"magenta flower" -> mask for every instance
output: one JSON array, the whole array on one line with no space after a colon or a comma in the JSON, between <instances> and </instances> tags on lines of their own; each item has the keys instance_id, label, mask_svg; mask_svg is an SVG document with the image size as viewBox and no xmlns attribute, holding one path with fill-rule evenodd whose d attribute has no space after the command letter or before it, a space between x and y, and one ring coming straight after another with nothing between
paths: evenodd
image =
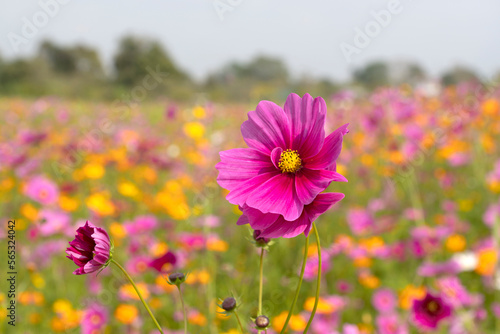
<instances>
[{"instance_id":1,"label":"magenta flower","mask_svg":"<svg viewBox=\"0 0 500 334\"><path fill-rule=\"evenodd\" d=\"M344 194L340 193L322 193L317 196L312 203L305 206L301 214L297 219L290 221L286 220L284 216L272 213L264 213L247 205L240 207L243 213L238 220L237 225L251 224L252 229L260 231L259 237L268 238L279 238L277 237L291 238L303 233L307 236L311 230L312 224L318 217L339 201L344 198Z\"/></svg>"},{"instance_id":2,"label":"magenta flower","mask_svg":"<svg viewBox=\"0 0 500 334\"><path fill-rule=\"evenodd\" d=\"M42 176L36 176L29 180L24 189L24 194L43 205L48 205L56 203L59 197L59 191L56 185L50 180Z\"/></svg>"},{"instance_id":3,"label":"magenta flower","mask_svg":"<svg viewBox=\"0 0 500 334\"><path fill-rule=\"evenodd\" d=\"M446 303L441 297L437 296L427 293L423 299L419 300L414 300L412 310L413 316L413 320L416 325L423 330L431 330L436 329L441 321L451 316L452 312L451 306Z\"/></svg>"},{"instance_id":4,"label":"magenta flower","mask_svg":"<svg viewBox=\"0 0 500 334\"><path fill-rule=\"evenodd\" d=\"M260 101L255 111L248 112L248 120L241 125L242 135L249 148L239 148L220 152L221 161L215 167L220 171L217 180L220 186L230 191L226 198L230 203L264 212L283 216L284 221L295 221L301 217L305 206L311 204L318 194L327 188L332 181L348 181L336 171L336 160L341 150L343 136L348 132L346 123L325 138L325 118L327 109L324 100L320 97L313 99L308 93L302 98L295 94L289 94L283 109L271 101ZM298 234L287 228L284 232L289 236ZM281 236L281 230L273 229L275 236Z\"/></svg>"},{"instance_id":5,"label":"magenta flower","mask_svg":"<svg viewBox=\"0 0 500 334\"><path fill-rule=\"evenodd\" d=\"M74 271L73 274L78 275L86 274L94 272L102 268L106 267L111 259L112 246L108 235L104 229L96 227L87 221L85 225L77 229L77 233L73 241L69 242L70 246L66 251L68 255L67 257L75 263L79 268Z\"/></svg>"}]
</instances>

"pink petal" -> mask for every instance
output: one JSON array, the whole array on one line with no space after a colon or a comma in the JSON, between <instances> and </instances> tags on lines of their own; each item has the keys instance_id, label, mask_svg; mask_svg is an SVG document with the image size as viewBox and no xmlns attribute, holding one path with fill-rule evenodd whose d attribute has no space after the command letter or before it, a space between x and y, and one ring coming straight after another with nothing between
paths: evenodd
<instances>
[{"instance_id":1,"label":"pink petal","mask_svg":"<svg viewBox=\"0 0 500 334\"><path fill-rule=\"evenodd\" d=\"M345 195L341 193L322 193L317 196L313 202L304 209L311 220L311 222L315 221L318 217L332 207L336 203L343 199Z\"/></svg>"},{"instance_id":2,"label":"pink petal","mask_svg":"<svg viewBox=\"0 0 500 334\"><path fill-rule=\"evenodd\" d=\"M286 221L281 215L276 221L276 222L266 229L262 230L260 236L267 238L279 238L277 237L291 238L303 233L306 228L312 223L308 218L307 214L303 213L299 218L293 221Z\"/></svg>"},{"instance_id":3,"label":"pink petal","mask_svg":"<svg viewBox=\"0 0 500 334\"><path fill-rule=\"evenodd\" d=\"M273 171L264 173L247 180L239 183L237 187L234 187L226 197L226 198L230 203L238 205L242 205L246 202L250 195L255 189L269 180L282 174L273 167Z\"/></svg>"},{"instance_id":4,"label":"pink petal","mask_svg":"<svg viewBox=\"0 0 500 334\"><path fill-rule=\"evenodd\" d=\"M221 187L232 191L240 187L245 182L261 174L276 170L276 169L271 162L269 156L266 155L254 149L240 148L220 152L221 161L215 166L219 171L217 181Z\"/></svg>"},{"instance_id":5,"label":"pink petal","mask_svg":"<svg viewBox=\"0 0 500 334\"><path fill-rule=\"evenodd\" d=\"M327 188L332 181L336 178L338 173L329 171L319 170L312 170L307 168L303 168L295 174L295 185L297 196L301 202L307 205L311 203L318 194Z\"/></svg>"},{"instance_id":6,"label":"pink petal","mask_svg":"<svg viewBox=\"0 0 500 334\"><path fill-rule=\"evenodd\" d=\"M256 209L252 208L247 205L242 206L242 210L248 221L251 227L255 230L262 230L272 225L281 215L270 213L263 213Z\"/></svg>"},{"instance_id":7,"label":"pink petal","mask_svg":"<svg viewBox=\"0 0 500 334\"><path fill-rule=\"evenodd\" d=\"M290 142L290 130L288 120L282 108L270 101L261 101L257 106L256 110L248 113L248 120L243 123L241 127L241 131L244 139L248 146L268 155L270 155L271 151L276 147L280 147L284 149L288 149Z\"/></svg>"},{"instance_id":8,"label":"pink petal","mask_svg":"<svg viewBox=\"0 0 500 334\"><path fill-rule=\"evenodd\" d=\"M248 197L246 204L251 207L261 211L264 213L274 213L283 215L286 220L293 220L298 218L302 212L304 205L297 197L295 187L295 174L275 172L278 174L256 187Z\"/></svg>"},{"instance_id":9,"label":"pink petal","mask_svg":"<svg viewBox=\"0 0 500 334\"><path fill-rule=\"evenodd\" d=\"M342 147L343 136L348 132L347 128L348 124L345 124L336 130L326 138L321 149L318 154L311 158L307 160L304 164L305 167L312 169L324 169L328 168L334 164L339 155L341 151Z\"/></svg>"},{"instance_id":10,"label":"pink petal","mask_svg":"<svg viewBox=\"0 0 500 334\"><path fill-rule=\"evenodd\" d=\"M293 93L288 96L284 106L284 110L290 121L292 148L298 151L302 160L316 155L323 145L325 134L324 130L326 113L327 109L325 101L320 97L313 99L309 94L305 94L302 99L301 97Z\"/></svg>"}]
</instances>

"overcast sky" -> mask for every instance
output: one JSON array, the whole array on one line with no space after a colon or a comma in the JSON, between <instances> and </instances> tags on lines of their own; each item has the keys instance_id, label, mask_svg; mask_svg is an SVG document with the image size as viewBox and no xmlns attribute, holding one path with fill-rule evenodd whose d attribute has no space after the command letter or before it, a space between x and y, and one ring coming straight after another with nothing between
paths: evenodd
<instances>
[{"instance_id":1,"label":"overcast sky","mask_svg":"<svg viewBox=\"0 0 500 334\"><path fill-rule=\"evenodd\" d=\"M416 60L431 74L436 75L458 64L466 65L487 77L500 70L500 0L343 0L119 0L0 0L0 56L32 55L41 40L48 38L64 44L84 43L97 48L106 64L110 64L118 39L127 34L152 37L159 40L166 47L177 63L195 77L200 78L231 60L247 61L259 53L282 57L295 76L304 74L341 80L347 79L352 70L372 60ZM53 17L44 14L40 3L68 2L56 8L49 6L54 13ZM358 36L358 48L355 43L356 29L370 32L369 42ZM341 45L350 50L350 62L341 50ZM373 12L383 13L379 19L385 24L376 23ZM38 23L38 31L32 32L25 26Z\"/></svg>"}]
</instances>

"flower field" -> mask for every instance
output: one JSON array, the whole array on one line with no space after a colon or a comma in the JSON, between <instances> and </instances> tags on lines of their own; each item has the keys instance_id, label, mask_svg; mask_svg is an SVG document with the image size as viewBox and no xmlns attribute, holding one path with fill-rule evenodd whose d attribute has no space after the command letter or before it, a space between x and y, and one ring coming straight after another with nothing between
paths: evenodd
<instances>
[{"instance_id":1,"label":"flower field","mask_svg":"<svg viewBox=\"0 0 500 334\"><path fill-rule=\"evenodd\" d=\"M278 189L270 187L257 200L239 192L234 180L250 169L251 159L243 158L229 181L223 177L229 163L221 152L257 144L244 138L246 121L259 104L220 104L209 102L180 105L166 100L138 104L71 101L52 97L35 100L0 98L0 187L2 224L0 234L0 333L159 333L135 291L136 286L165 333L184 333L184 303L188 333L281 333L298 287L304 253L306 257L302 285L285 332L304 333L312 311L315 315L309 334L500 333L500 269L497 262L500 237L500 90L465 84L435 92L404 87L380 89L368 96L347 90L324 98L327 107L323 137L336 133L336 149L323 156L331 176L324 188L304 185L309 191L297 212L279 202ZM308 150L318 152L324 138L289 150L267 148L266 164L280 177L324 163L306 159ZM15 241L15 298L10 296L11 285L3 273L10 272L8 240ZM256 209L282 218L282 225L264 228L264 217L251 213ZM326 198L326 193L336 194L322 212L314 216L316 200ZM78 263L87 244L100 249L87 254L91 268ZM271 322L267 329L255 329L254 318L264 314ZM318 268L318 247L321 251L321 282L318 299L315 304ZM235 297L236 310L222 309L226 297ZM15 331L9 325L11 300L15 301ZM262 303L259 303L260 259L263 259ZM84 236L66 252L80 227ZM120 264L135 281L133 286L113 261ZM266 134L265 127L251 134L256 141ZM300 225L302 207L312 220ZM177 287L172 273L185 274ZM276 104L283 108L285 97Z\"/></svg>"}]
</instances>

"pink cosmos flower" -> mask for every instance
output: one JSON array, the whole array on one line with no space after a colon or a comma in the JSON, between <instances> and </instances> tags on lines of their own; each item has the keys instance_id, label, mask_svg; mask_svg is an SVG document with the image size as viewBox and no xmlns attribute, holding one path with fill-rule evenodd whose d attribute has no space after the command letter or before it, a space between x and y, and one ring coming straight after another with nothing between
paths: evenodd
<instances>
[{"instance_id":1,"label":"pink cosmos flower","mask_svg":"<svg viewBox=\"0 0 500 334\"><path fill-rule=\"evenodd\" d=\"M325 193L317 195L313 202L305 206L300 216L295 219L290 221L286 220L284 216L278 214L270 213L265 214L258 210L247 205L240 207L243 213L237 221L237 225L249 224L255 230L260 230L260 237L269 238L279 238L277 237L291 238L303 233L307 236L311 230L312 224L318 217L339 201L344 198L344 194L340 193Z\"/></svg>"},{"instance_id":2,"label":"pink cosmos flower","mask_svg":"<svg viewBox=\"0 0 500 334\"><path fill-rule=\"evenodd\" d=\"M386 289L380 289L375 292L372 298L372 303L376 310L381 313L388 313L394 311L396 304L396 297L393 291Z\"/></svg>"},{"instance_id":3,"label":"pink cosmos flower","mask_svg":"<svg viewBox=\"0 0 500 334\"><path fill-rule=\"evenodd\" d=\"M95 303L86 309L84 311L81 323L82 334L88 334L99 333L103 330L105 326L108 321L108 313L107 309L103 306L99 304Z\"/></svg>"},{"instance_id":4,"label":"pink cosmos flower","mask_svg":"<svg viewBox=\"0 0 500 334\"><path fill-rule=\"evenodd\" d=\"M451 306L446 303L440 296L435 296L429 293L422 299L413 301L412 313L414 322L420 329L425 330L431 330L436 329L441 321L448 318L452 315L452 310Z\"/></svg>"},{"instance_id":5,"label":"pink cosmos flower","mask_svg":"<svg viewBox=\"0 0 500 334\"><path fill-rule=\"evenodd\" d=\"M468 306L471 301L471 297L466 289L460 281L460 279L455 276L450 276L438 279L436 283L437 287L442 294L444 300L455 307Z\"/></svg>"},{"instance_id":6,"label":"pink cosmos flower","mask_svg":"<svg viewBox=\"0 0 500 334\"><path fill-rule=\"evenodd\" d=\"M57 210L48 209L44 209L39 212L39 217L40 221L39 229L40 235L44 236L48 236L69 231L71 229L70 224L71 219L70 215L65 212ZM72 235L72 231L70 235Z\"/></svg>"},{"instance_id":7,"label":"pink cosmos flower","mask_svg":"<svg viewBox=\"0 0 500 334\"><path fill-rule=\"evenodd\" d=\"M360 208L349 209L347 216L347 221L352 233L355 235L362 235L370 233L374 229L375 225L375 220L372 215L370 211Z\"/></svg>"},{"instance_id":8,"label":"pink cosmos flower","mask_svg":"<svg viewBox=\"0 0 500 334\"><path fill-rule=\"evenodd\" d=\"M77 229L77 233L73 241L69 242L70 246L66 251L68 258L74 262L79 268L74 271L73 274L78 275L86 274L94 272L106 266L110 260L111 246L109 237L107 233L103 228L96 227L87 221L85 225Z\"/></svg>"},{"instance_id":9,"label":"pink cosmos flower","mask_svg":"<svg viewBox=\"0 0 500 334\"><path fill-rule=\"evenodd\" d=\"M230 191L226 198L230 203L262 212L274 214L271 219L282 216L283 221L293 222L300 219L306 205L311 204L318 194L327 188L332 181L348 181L336 171L336 160L341 150L343 136L348 132L346 123L325 138L325 118L327 109L324 100L320 97L313 99L308 93L302 98L295 94L290 94L287 99L283 108L269 101L261 101L255 110L248 113L248 120L241 125L242 135L249 148L239 148L220 152L221 161L215 167L220 171L217 180L220 186ZM294 232L295 223L291 229L278 229L275 224L272 234L278 237L284 234L290 236L299 234ZM270 225L260 223L261 230L265 230ZM301 225L299 229L306 230Z\"/></svg>"},{"instance_id":10,"label":"pink cosmos flower","mask_svg":"<svg viewBox=\"0 0 500 334\"><path fill-rule=\"evenodd\" d=\"M400 325L400 322L397 314L382 314L376 317L376 321L378 332L376 333L383 334L408 334L408 329L404 325Z\"/></svg>"},{"instance_id":11,"label":"pink cosmos flower","mask_svg":"<svg viewBox=\"0 0 500 334\"><path fill-rule=\"evenodd\" d=\"M58 201L59 196L59 192L57 186L52 181L48 179L43 176L36 176L29 180L24 189L24 194L43 205L48 205L53 204Z\"/></svg>"}]
</instances>

